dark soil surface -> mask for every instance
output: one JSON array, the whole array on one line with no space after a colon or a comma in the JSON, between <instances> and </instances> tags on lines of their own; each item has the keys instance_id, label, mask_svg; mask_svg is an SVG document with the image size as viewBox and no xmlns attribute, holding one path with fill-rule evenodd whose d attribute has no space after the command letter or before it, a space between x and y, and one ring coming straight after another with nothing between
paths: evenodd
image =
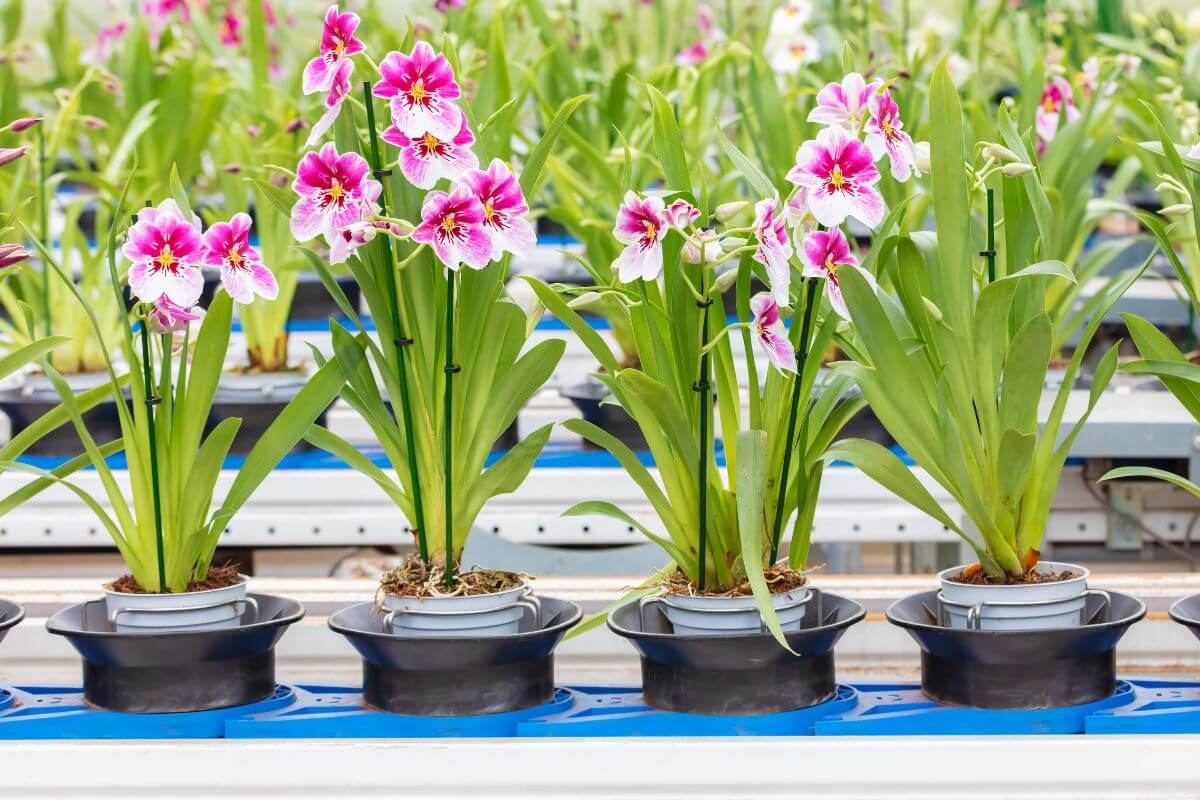
<instances>
[{"instance_id":1,"label":"dark soil surface","mask_svg":"<svg viewBox=\"0 0 1200 800\"><path fill-rule=\"evenodd\" d=\"M730 597L749 596L753 594L749 581L745 579L730 587L720 587L698 591L683 572L677 571L666 578L662 584L667 594L687 596L722 597ZM807 581L807 573L795 570L783 565L775 565L764 570L767 584L773 594L781 594L804 586Z\"/></svg>"},{"instance_id":2,"label":"dark soil surface","mask_svg":"<svg viewBox=\"0 0 1200 800\"><path fill-rule=\"evenodd\" d=\"M444 566L440 564L428 565L415 556L400 566L390 570L381 576L377 597L377 605L384 594L416 598L484 595L509 590L519 586L529 577L523 574L493 570L474 569L466 572L455 571L453 586L447 587L444 578Z\"/></svg>"},{"instance_id":3,"label":"dark soil surface","mask_svg":"<svg viewBox=\"0 0 1200 800\"><path fill-rule=\"evenodd\" d=\"M1002 578L994 578L982 570L977 570L965 575L961 573L948 577L952 582L970 585L986 585L990 586L1013 585L1028 585L1061 582L1073 579L1078 577L1078 573L1068 570L1053 572L1042 572L1032 571L1028 572L1021 578L1006 576Z\"/></svg>"},{"instance_id":4,"label":"dark soil surface","mask_svg":"<svg viewBox=\"0 0 1200 800\"><path fill-rule=\"evenodd\" d=\"M186 591L192 592L219 589L237 584L241 581L238 565L232 562L220 566L210 567L207 576L202 580L194 580L188 584ZM116 592L134 594L148 594L138 583L132 575L125 575L109 584L108 588Z\"/></svg>"}]
</instances>

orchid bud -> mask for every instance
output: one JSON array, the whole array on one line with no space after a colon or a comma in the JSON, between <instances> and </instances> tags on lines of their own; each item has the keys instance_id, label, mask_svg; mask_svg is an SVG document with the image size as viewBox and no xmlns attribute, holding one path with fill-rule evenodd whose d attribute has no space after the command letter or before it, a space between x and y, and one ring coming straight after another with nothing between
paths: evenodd
<instances>
[{"instance_id":1,"label":"orchid bud","mask_svg":"<svg viewBox=\"0 0 1200 800\"><path fill-rule=\"evenodd\" d=\"M721 247L724 252L731 252L747 244L747 239L740 237L725 237L720 240Z\"/></svg>"},{"instance_id":2,"label":"orchid bud","mask_svg":"<svg viewBox=\"0 0 1200 800\"><path fill-rule=\"evenodd\" d=\"M574 310L581 310L595 305L603 299L603 295L597 292L591 291L582 294L567 302L568 307Z\"/></svg>"},{"instance_id":3,"label":"orchid bud","mask_svg":"<svg viewBox=\"0 0 1200 800\"><path fill-rule=\"evenodd\" d=\"M743 210L749 206L748 201L733 201L718 205L714 211L713 216L719 222L726 223L735 217Z\"/></svg>"},{"instance_id":4,"label":"orchid bud","mask_svg":"<svg viewBox=\"0 0 1200 800\"><path fill-rule=\"evenodd\" d=\"M27 154L27 148L23 146L15 148L0 148L0 167L13 162L23 157Z\"/></svg>"},{"instance_id":5,"label":"orchid bud","mask_svg":"<svg viewBox=\"0 0 1200 800\"><path fill-rule=\"evenodd\" d=\"M940 309L930 298L922 297L926 309L930 317L939 322L943 320L943 315Z\"/></svg>"},{"instance_id":6,"label":"orchid bud","mask_svg":"<svg viewBox=\"0 0 1200 800\"><path fill-rule=\"evenodd\" d=\"M103 119L90 115L81 116L81 123L87 128L91 130L102 130L108 127L108 123Z\"/></svg>"},{"instance_id":7,"label":"orchid bud","mask_svg":"<svg viewBox=\"0 0 1200 800\"><path fill-rule=\"evenodd\" d=\"M1170 218L1184 216L1192 213L1192 205L1189 203L1181 203L1164 207L1158 213L1162 216Z\"/></svg>"},{"instance_id":8,"label":"orchid bud","mask_svg":"<svg viewBox=\"0 0 1200 800\"><path fill-rule=\"evenodd\" d=\"M301 118L295 118L287 123L284 128L284 132L288 134L293 134L308 127L307 122Z\"/></svg>"},{"instance_id":9,"label":"orchid bud","mask_svg":"<svg viewBox=\"0 0 1200 800\"><path fill-rule=\"evenodd\" d=\"M255 125L248 125L245 130L247 135L252 138L257 138L262 132L260 127Z\"/></svg>"},{"instance_id":10,"label":"orchid bud","mask_svg":"<svg viewBox=\"0 0 1200 800\"><path fill-rule=\"evenodd\" d=\"M0 244L0 269L6 269L21 263L33 256L32 252L16 244Z\"/></svg>"},{"instance_id":11,"label":"orchid bud","mask_svg":"<svg viewBox=\"0 0 1200 800\"><path fill-rule=\"evenodd\" d=\"M122 86L118 79L114 78L113 79L104 81L101 85L103 90L110 95L118 95L122 94Z\"/></svg>"},{"instance_id":12,"label":"orchid bud","mask_svg":"<svg viewBox=\"0 0 1200 800\"><path fill-rule=\"evenodd\" d=\"M1007 177L1018 177L1033 172L1035 168L1031 165L1026 163L1011 163L1004 165L1001 169L1001 173Z\"/></svg>"},{"instance_id":13,"label":"orchid bud","mask_svg":"<svg viewBox=\"0 0 1200 800\"><path fill-rule=\"evenodd\" d=\"M236 163L231 163L225 165L222 169L223 172L229 174L239 174L242 170L242 166Z\"/></svg>"},{"instance_id":14,"label":"orchid bud","mask_svg":"<svg viewBox=\"0 0 1200 800\"><path fill-rule=\"evenodd\" d=\"M717 276L709 293L712 296L718 294L722 294L737 283L738 269L729 269Z\"/></svg>"},{"instance_id":15,"label":"orchid bud","mask_svg":"<svg viewBox=\"0 0 1200 800\"><path fill-rule=\"evenodd\" d=\"M20 133L42 123L42 117L22 117L13 121L6 126L6 130L15 133Z\"/></svg>"},{"instance_id":16,"label":"orchid bud","mask_svg":"<svg viewBox=\"0 0 1200 800\"><path fill-rule=\"evenodd\" d=\"M1004 162L1016 162L1021 161L1020 157L1015 153L1006 147L998 143L985 143L983 153L986 157L995 159Z\"/></svg>"},{"instance_id":17,"label":"orchid bud","mask_svg":"<svg viewBox=\"0 0 1200 800\"><path fill-rule=\"evenodd\" d=\"M277 188L283 188L287 186L289 181L288 176L282 173L272 173L269 178L270 183Z\"/></svg>"},{"instance_id":18,"label":"orchid bud","mask_svg":"<svg viewBox=\"0 0 1200 800\"><path fill-rule=\"evenodd\" d=\"M930 145L928 141L920 141L915 144L915 162L917 167L921 172L926 173L931 172L932 168L931 161Z\"/></svg>"}]
</instances>

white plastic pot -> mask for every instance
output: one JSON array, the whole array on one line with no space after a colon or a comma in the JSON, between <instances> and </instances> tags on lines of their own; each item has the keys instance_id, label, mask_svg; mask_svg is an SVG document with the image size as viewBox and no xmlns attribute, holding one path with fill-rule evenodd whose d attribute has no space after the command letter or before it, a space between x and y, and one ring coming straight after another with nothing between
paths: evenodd
<instances>
[{"instance_id":1,"label":"white plastic pot","mask_svg":"<svg viewBox=\"0 0 1200 800\"><path fill-rule=\"evenodd\" d=\"M676 635L736 635L760 633L766 629L753 596L724 597L690 596L668 594L646 599L660 604ZM799 630L811 592L808 587L801 587L788 592L773 595L771 600L781 627L784 632Z\"/></svg>"},{"instance_id":2,"label":"white plastic pot","mask_svg":"<svg viewBox=\"0 0 1200 800\"><path fill-rule=\"evenodd\" d=\"M386 611L383 622L384 629L397 635L424 637L471 637L512 635L519 632L521 620L527 614L532 613L535 626L540 624L540 604L527 583L508 590L481 595L440 597L405 597L387 594L383 604Z\"/></svg>"},{"instance_id":3,"label":"white plastic pot","mask_svg":"<svg viewBox=\"0 0 1200 800\"><path fill-rule=\"evenodd\" d=\"M974 585L955 582L950 577L961 573L962 566L948 568L937 575L942 589L938 598L946 620L951 628L993 631L1016 630L1044 630L1078 626L1082 624L1088 591L1087 584L1088 570L1081 566L1059 562L1040 562L1034 570L1045 573L1069 571L1077 576L1069 580L1045 583L1013 585Z\"/></svg>"},{"instance_id":4,"label":"white plastic pot","mask_svg":"<svg viewBox=\"0 0 1200 800\"><path fill-rule=\"evenodd\" d=\"M256 601L247 596L247 579L242 575L239 583L216 589L182 593L144 594L122 593L105 586L106 617L118 632L133 633L139 632L150 633L209 630L236 627L247 607L257 611Z\"/></svg>"}]
</instances>

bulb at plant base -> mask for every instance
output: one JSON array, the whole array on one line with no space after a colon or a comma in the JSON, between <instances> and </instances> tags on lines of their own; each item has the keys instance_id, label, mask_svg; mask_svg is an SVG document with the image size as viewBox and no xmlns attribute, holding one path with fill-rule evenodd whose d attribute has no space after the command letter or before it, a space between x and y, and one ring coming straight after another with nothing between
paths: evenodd
<instances>
[{"instance_id":1,"label":"bulb at plant base","mask_svg":"<svg viewBox=\"0 0 1200 800\"><path fill-rule=\"evenodd\" d=\"M663 199L656 196L643 198L633 191L628 191L618 212L613 235L625 247L613 265L621 282L630 282L640 278L646 280L656 280L662 270L663 264L662 242L670 224Z\"/></svg>"},{"instance_id":2,"label":"bulb at plant base","mask_svg":"<svg viewBox=\"0 0 1200 800\"><path fill-rule=\"evenodd\" d=\"M483 226L484 208L469 186L459 184L449 193L435 190L426 196L422 209L422 222L410 233L413 241L431 245L438 259L450 270L457 271L462 264L478 270L486 267L491 261L492 241Z\"/></svg>"},{"instance_id":3,"label":"bulb at plant base","mask_svg":"<svg viewBox=\"0 0 1200 800\"><path fill-rule=\"evenodd\" d=\"M757 246L752 258L757 262L765 266L772 296L778 305L785 306L789 304L790 278L789 260L793 253L793 247L787 232L786 211L780 208L780 203L775 199L764 199L755 204L755 214L754 233Z\"/></svg>"},{"instance_id":4,"label":"bulb at plant base","mask_svg":"<svg viewBox=\"0 0 1200 800\"><path fill-rule=\"evenodd\" d=\"M498 260L506 252L519 256L528 256L536 245L536 233L527 218L529 208L517 177L500 159L493 159L486 171L469 170L462 180L472 191L482 206L484 215L482 225L492 241L491 260Z\"/></svg>"},{"instance_id":5,"label":"bulb at plant base","mask_svg":"<svg viewBox=\"0 0 1200 800\"><path fill-rule=\"evenodd\" d=\"M395 51L388 53L379 66L382 78L373 87L373 95L391 100L392 123L405 135L416 136L429 132L441 139L452 139L459 130L461 113L454 102L462 95L448 60L424 41L418 41L410 54L406 55Z\"/></svg>"},{"instance_id":6,"label":"bulb at plant base","mask_svg":"<svg viewBox=\"0 0 1200 800\"><path fill-rule=\"evenodd\" d=\"M143 208L138 214L136 223L130 228L122 253L132 263L127 274L130 288L136 298L147 303L156 303L164 296L177 306L187 308L194 306L199 299L203 289L203 279L200 267L205 253L198 219L187 220L173 199L168 199L156 207Z\"/></svg>"},{"instance_id":7,"label":"bulb at plant base","mask_svg":"<svg viewBox=\"0 0 1200 800\"><path fill-rule=\"evenodd\" d=\"M322 138L337 118L343 104L351 89L350 78L354 68L354 62L346 60L342 63L335 74L325 99L326 110L313 126L305 143L305 147L313 146Z\"/></svg>"},{"instance_id":8,"label":"bulb at plant base","mask_svg":"<svg viewBox=\"0 0 1200 800\"><path fill-rule=\"evenodd\" d=\"M459 113L459 127L454 136L444 139L429 131L413 136L405 135L398 126L392 125L383 132L382 137L385 141L399 148L399 164L401 171L409 182L421 189L431 189L442 179L453 181L460 180L468 171L478 168L478 158L471 149L476 139L469 128L465 114Z\"/></svg>"},{"instance_id":9,"label":"bulb at plant base","mask_svg":"<svg viewBox=\"0 0 1200 800\"><path fill-rule=\"evenodd\" d=\"M848 73L841 83L831 82L821 89L816 98L816 105L810 112L806 120L817 123L840 126L855 134L861 129L868 110L869 99L882 87L880 80L867 83L859 73Z\"/></svg>"},{"instance_id":10,"label":"bulb at plant base","mask_svg":"<svg viewBox=\"0 0 1200 800\"><path fill-rule=\"evenodd\" d=\"M850 320L850 316L841 291L838 271L844 267L856 268L860 263L851 251L847 239L839 227L824 231L811 231L804 240L801 249L801 259L804 265L802 272L805 277L825 279L825 293L836 313L844 319Z\"/></svg>"},{"instance_id":11,"label":"bulb at plant base","mask_svg":"<svg viewBox=\"0 0 1200 800\"><path fill-rule=\"evenodd\" d=\"M331 243L339 230L363 219L364 209L373 209L382 189L381 184L369 177L369 164L360 154L352 152L339 154L334 143L327 143L319 151L306 153L297 165L296 178L291 187L301 197L292 208L290 225L293 237L299 242L305 242L323 234Z\"/></svg>"},{"instance_id":12,"label":"bulb at plant base","mask_svg":"<svg viewBox=\"0 0 1200 800\"><path fill-rule=\"evenodd\" d=\"M749 300L752 314L751 329L753 334L751 338L757 349L763 353L771 364L781 371L796 372L797 366L795 351L787 337L787 331L780 316L778 305L769 293L759 293Z\"/></svg>"},{"instance_id":13,"label":"bulb at plant base","mask_svg":"<svg viewBox=\"0 0 1200 800\"><path fill-rule=\"evenodd\" d=\"M815 139L803 143L797 153L797 164L786 174L789 181L804 189L808 209L816 220L827 227L839 226L851 215L873 229L882 221L885 211L884 200L875 185L881 179L869 148L841 127L834 125L822 130Z\"/></svg>"},{"instance_id":14,"label":"bulb at plant base","mask_svg":"<svg viewBox=\"0 0 1200 800\"><path fill-rule=\"evenodd\" d=\"M250 304L256 295L266 300L274 300L278 294L277 282L269 268L262 264L260 255L256 249L249 244L249 234L252 223L251 218L246 213L237 213L227 222L216 222L204 233L203 241L205 246L204 263L209 266L219 268L222 285L234 300L241 304Z\"/></svg>"},{"instance_id":15,"label":"bulb at plant base","mask_svg":"<svg viewBox=\"0 0 1200 800\"><path fill-rule=\"evenodd\" d=\"M911 177L921 175L916 163L916 153L914 144L910 136L904 130L898 107L888 90L884 89L872 94L868 101L869 118L865 127L866 134L865 141L875 159L879 160L886 154L890 160L892 177L901 182L905 182Z\"/></svg>"},{"instance_id":16,"label":"bulb at plant base","mask_svg":"<svg viewBox=\"0 0 1200 800\"><path fill-rule=\"evenodd\" d=\"M354 35L361 21L357 14L350 12L340 12L336 4L327 10L324 20L318 55L309 61L303 72L302 89L305 95L330 90L344 66L352 56L365 51L365 44Z\"/></svg>"}]
</instances>

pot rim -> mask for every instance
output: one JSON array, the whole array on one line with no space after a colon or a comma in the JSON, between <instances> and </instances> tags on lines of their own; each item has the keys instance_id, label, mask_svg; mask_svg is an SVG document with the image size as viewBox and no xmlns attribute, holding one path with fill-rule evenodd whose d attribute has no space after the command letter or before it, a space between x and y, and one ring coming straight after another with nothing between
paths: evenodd
<instances>
[{"instance_id":1,"label":"pot rim","mask_svg":"<svg viewBox=\"0 0 1200 800\"><path fill-rule=\"evenodd\" d=\"M945 626L901 618L895 614L896 607L913 595L936 594L936 590L927 590L893 600L885 611L885 617L889 623L905 629L971 635L993 636L1009 638L1015 638L1060 633L1065 630L1080 631L1097 631L1109 628L1127 627L1143 619L1147 612L1146 603L1139 598L1117 592L1109 592L1110 595L1119 595L1133 601L1137 604L1133 612L1123 618L1097 623L1083 624L1069 628L1049 629L985 630L971 630L955 629Z\"/></svg>"},{"instance_id":2,"label":"pot rim","mask_svg":"<svg viewBox=\"0 0 1200 800\"><path fill-rule=\"evenodd\" d=\"M389 632L352 628L335 622L336 614L356 606L350 605L328 616L327 624L330 629L340 634L390 640L406 640L428 642L431 637L421 636L404 636ZM571 628L579 622L582 617L582 611L576 603L568 603L573 610L566 619L553 625L515 634L485 638L502 639L508 641L519 641L542 636ZM436 640L440 643L451 643L457 641L475 641L482 637L476 636L438 636Z\"/></svg>"},{"instance_id":3,"label":"pot rim","mask_svg":"<svg viewBox=\"0 0 1200 800\"><path fill-rule=\"evenodd\" d=\"M1001 591L1030 589L1047 586L1064 585L1079 581L1086 581L1090 575L1090 571L1087 567L1069 562L1047 561L1040 561L1035 569L1044 565L1052 565L1059 568L1065 568L1080 573L1069 579L1036 584L1018 584L986 585L964 583L950 579L949 575L960 571L968 565L964 564L951 567L939 571L936 576L939 583L983 591Z\"/></svg>"},{"instance_id":4,"label":"pot rim","mask_svg":"<svg viewBox=\"0 0 1200 800\"><path fill-rule=\"evenodd\" d=\"M139 593L129 592L122 592L111 589L112 581L102 584L106 596L125 597L151 597L173 596L178 597L185 596L196 597L212 593L224 592L229 590L248 586L249 577L244 574L238 573L239 582L230 585L211 589L182 592L161 592L155 593L143 592Z\"/></svg>"},{"instance_id":5,"label":"pot rim","mask_svg":"<svg viewBox=\"0 0 1200 800\"><path fill-rule=\"evenodd\" d=\"M471 595L461 595L414 597L394 594L389 592L384 592L384 597L392 597L402 600L431 601L445 601L470 600L493 597L500 597L506 594L520 591L534 594L530 579L523 579L518 586L498 591Z\"/></svg>"},{"instance_id":6,"label":"pot rim","mask_svg":"<svg viewBox=\"0 0 1200 800\"><path fill-rule=\"evenodd\" d=\"M764 633L759 632L738 634L695 635L641 631L622 627L614 622L614 615L618 608L640 602L639 598L612 609L607 615L606 624L611 631L626 639L644 639L664 641L672 641L682 639L710 640L725 639L744 641L768 638L773 640L774 636L770 632ZM866 617L866 608L856 600L839 595L821 592L827 595L850 601L857 606L857 610L844 619L825 625L785 632L785 640L795 636L806 636L819 631L831 631L850 627ZM819 592L819 587L809 587ZM809 597L810 602L815 598Z\"/></svg>"},{"instance_id":7,"label":"pot rim","mask_svg":"<svg viewBox=\"0 0 1200 800\"><path fill-rule=\"evenodd\" d=\"M11 601L4 600L0 600L0 609L7 607L11 607L14 611L13 615L0 620L0 632L4 631L18 624L24 619L26 612L23 606Z\"/></svg>"},{"instance_id":8,"label":"pot rim","mask_svg":"<svg viewBox=\"0 0 1200 800\"><path fill-rule=\"evenodd\" d=\"M45 624L48 632L70 638L135 638L152 637L158 640L174 637L212 636L218 634L230 636L273 627L287 627L301 620L306 615L306 609L299 601L285 597L279 598L295 605L295 610L290 614L274 616L268 619L261 619L251 624L206 631L165 629L151 633L132 633L113 630L109 631L86 630L66 627L57 621L61 615L76 606L71 606L50 617ZM248 592L246 596L259 600L277 596ZM98 598L87 602L104 602L106 598Z\"/></svg>"},{"instance_id":9,"label":"pot rim","mask_svg":"<svg viewBox=\"0 0 1200 800\"><path fill-rule=\"evenodd\" d=\"M1181 609L1182 605L1195 595L1189 595L1178 599L1168 608L1168 617L1177 623L1190 628L1200 627L1200 618L1185 615Z\"/></svg>"},{"instance_id":10,"label":"pot rim","mask_svg":"<svg viewBox=\"0 0 1200 800\"><path fill-rule=\"evenodd\" d=\"M717 603L733 601L747 604L746 611L757 610L757 603L754 595L717 596L707 595L683 595L676 593L662 592L656 595L651 595L647 597L659 597L665 604L677 609L691 611L698 611L684 604L670 602L674 600L697 601L702 603L709 602ZM802 593L802 596L781 608L791 608L811 601L813 594L813 587L806 583L797 588L771 594L772 599L781 598L793 593Z\"/></svg>"}]
</instances>

